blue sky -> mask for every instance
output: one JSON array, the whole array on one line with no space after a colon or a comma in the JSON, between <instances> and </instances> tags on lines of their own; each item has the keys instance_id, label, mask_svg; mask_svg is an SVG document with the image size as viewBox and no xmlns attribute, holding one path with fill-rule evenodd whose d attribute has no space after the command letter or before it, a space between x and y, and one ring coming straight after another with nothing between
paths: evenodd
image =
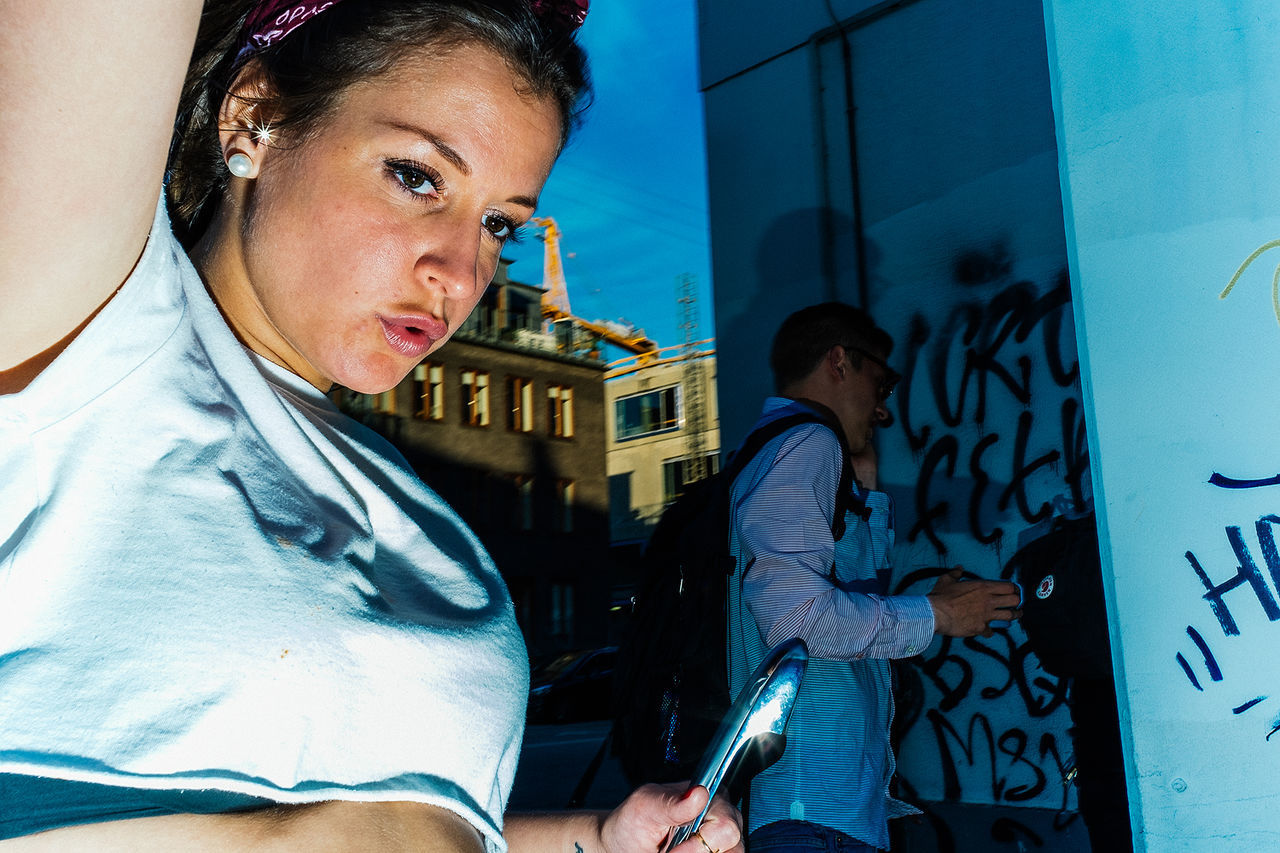
<instances>
[{"instance_id":1,"label":"blue sky","mask_svg":"<svg viewBox=\"0 0 1280 853\"><path fill-rule=\"evenodd\" d=\"M697 281L700 337L714 334L706 202L705 153L701 96L698 91L695 0L680 0L654 5L615 0L594 0L580 36L591 57L595 99L584 124L561 157L542 194L537 215L553 217L560 227L566 280L574 313L588 320L626 320L643 329L663 347L682 343L677 278L691 273ZM504 255L517 261L509 270L513 280L541 284L543 244L531 224L523 243L507 249Z\"/></svg>"}]
</instances>

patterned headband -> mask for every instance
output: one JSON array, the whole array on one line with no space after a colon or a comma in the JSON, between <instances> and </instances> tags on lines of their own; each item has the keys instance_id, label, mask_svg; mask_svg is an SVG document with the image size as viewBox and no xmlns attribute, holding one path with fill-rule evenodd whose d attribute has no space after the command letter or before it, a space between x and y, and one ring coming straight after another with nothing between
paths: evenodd
<instances>
[{"instance_id":1,"label":"patterned headband","mask_svg":"<svg viewBox=\"0 0 1280 853\"><path fill-rule=\"evenodd\" d=\"M307 21L336 4L339 0L325 0L321 2L297 3L292 0L264 0L251 11L242 30L241 53L261 49L279 41Z\"/></svg>"},{"instance_id":2,"label":"patterned headband","mask_svg":"<svg viewBox=\"0 0 1280 853\"><path fill-rule=\"evenodd\" d=\"M264 48L283 39L305 22L337 4L340 0L328 0L299 3L294 0L262 0L250 13L242 30L241 55ZM570 32L576 31L582 24L587 14L589 0L528 0L531 11L548 26Z\"/></svg>"},{"instance_id":3,"label":"patterned headband","mask_svg":"<svg viewBox=\"0 0 1280 853\"><path fill-rule=\"evenodd\" d=\"M582 26L588 11L589 0L530 0L529 4L532 12L545 23L557 29L562 29L573 32Z\"/></svg>"}]
</instances>

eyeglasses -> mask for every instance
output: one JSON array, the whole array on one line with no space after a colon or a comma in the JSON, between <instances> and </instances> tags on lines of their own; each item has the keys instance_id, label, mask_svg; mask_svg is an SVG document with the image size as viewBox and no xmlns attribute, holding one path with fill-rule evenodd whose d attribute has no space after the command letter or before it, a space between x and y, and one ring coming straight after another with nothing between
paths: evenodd
<instances>
[{"instance_id":1,"label":"eyeglasses","mask_svg":"<svg viewBox=\"0 0 1280 853\"><path fill-rule=\"evenodd\" d=\"M896 386L901 379L901 375L887 364L885 360L856 345L847 344L842 347L849 352L854 352L881 368L882 374L878 391L880 403L884 403L891 397Z\"/></svg>"}]
</instances>

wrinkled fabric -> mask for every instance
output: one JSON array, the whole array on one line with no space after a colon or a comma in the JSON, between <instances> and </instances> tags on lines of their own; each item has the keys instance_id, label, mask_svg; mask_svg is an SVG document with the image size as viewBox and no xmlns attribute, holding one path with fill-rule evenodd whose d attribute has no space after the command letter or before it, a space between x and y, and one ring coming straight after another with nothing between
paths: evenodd
<instances>
[{"instance_id":1,"label":"wrinkled fabric","mask_svg":"<svg viewBox=\"0 0 1280 853\"><path fill-rule=\"evenodd\" d=\"M875 847L889 847L887 820L918 811L888 795L895 764L889 738L893 699L889 659L922 653L934 633L933 611L925 596L887 594L894 535L890 495L857 487L844 506L862 508L866 515L848 509L844 536L837 542L832 531L842 454L838 437L826 426L804 423L773 439L749 462L732 484L730 549L736 564L728 595L728 651L730 691L736 696L772 646L796 635L805 640L811 657L786 730L786 749L779 761L751 781L748 832L779 821L802 821L834 829ZM771 396L755 428L803 409L801 402Z\"/></svg>"},{"instance_id":2,"label":"wrinkled fabric","mask_svg":"<svg viewBox=\"0 0 1280 853\"><path fill-rule=\"evenodd\" d=\"M172 234L161 204L145 253L124 287L59 357L22 393L0 397L0 772L161 790L206 789L289 803L325 800L416 800L452 809L477 827L493 849L502 849L501 820L518 759L528 678L526 653L503 580L472 533L387 442L348 418L310 384L245 350L231 333Z\"/></svg>"}]
</instances>

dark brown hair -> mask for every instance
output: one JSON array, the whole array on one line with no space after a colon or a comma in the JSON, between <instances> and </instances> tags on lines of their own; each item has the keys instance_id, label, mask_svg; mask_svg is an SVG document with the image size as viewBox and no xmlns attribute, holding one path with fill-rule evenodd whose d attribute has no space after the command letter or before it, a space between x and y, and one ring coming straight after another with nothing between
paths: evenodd
<instances>
[{"instance_id":1,"label":"dark brown hair","mask_svg":"<svg viewBox=\"0 0 1280 853\"><path fill-rule=\"evenodd\" d=\"M207 0L181 100L167 169L167 196L175 231L188 247L202 234L229 183L218 135L218 115L223 101L242 70L262 74L262 89L268 94L256 101L274 129L293 143L303 141L320 127L349 85L390 72L405 55L427 47L444 51L467 44L480 44L502 57L530 96L551 98L561 108L562 147L588 101L590 88L586 57L567 28L535 17L526 0L342 0L271 46L242 55L239 35L254 0Z\"/></svg>"},{"instance_id":2,"label":"dark brown hair","mask_svg":"<svg viewBox=\"0 0 1280 853\"><path fill-rule=\"evenodd\" d=\"M825 355L835 346L860 348L880 357L887 358L893 349L893 340L865 311L841 302L826 302L801 309L786 317L774 338L770 356L776 391L780 392L809 375ZM854 368L861 368L862 356L855 351L849 353Z\"/></svg>"}]
</instances>

